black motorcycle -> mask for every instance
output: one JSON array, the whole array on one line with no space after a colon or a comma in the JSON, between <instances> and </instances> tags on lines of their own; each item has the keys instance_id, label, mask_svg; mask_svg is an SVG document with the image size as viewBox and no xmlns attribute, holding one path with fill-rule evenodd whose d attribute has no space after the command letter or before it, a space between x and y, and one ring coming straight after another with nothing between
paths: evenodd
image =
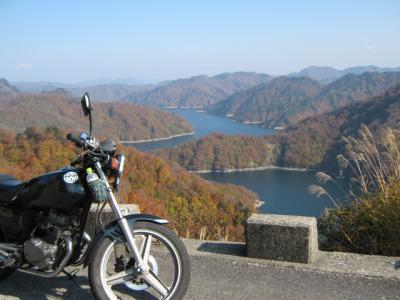
<instances>
[{"instance_id":1,"label":"black motorcycle","mask_svg":"<svg viewBox=\"0 0 400 300\"><path fill-rule=\"evenodd\" d=\"M164 226L169 221L145 214L122 215L114 194L120 187L125 158L123 154L117 153L114 141L106 140L98 143L92 135L92 107L87 92L81 100L84 115L89 117L90 125L89 134L83 133L78 137L68 133L67 138L84 151L69 167L31 179L27 182L22 182L9 175L0 175L0 281L16 270L35 275L49 278L54 277L63 272L71 277L71 266L89 266L89 280L92 291L97 299L141 299L181 299L186 292L190 277L190 264L187 252L182 242L173 231ZM84 230L92 203L97 203L96 218L96 233L93 240ZM102 226L102 211L108 202L116 220L106 226Z\"/></svg>"}]
</instances>

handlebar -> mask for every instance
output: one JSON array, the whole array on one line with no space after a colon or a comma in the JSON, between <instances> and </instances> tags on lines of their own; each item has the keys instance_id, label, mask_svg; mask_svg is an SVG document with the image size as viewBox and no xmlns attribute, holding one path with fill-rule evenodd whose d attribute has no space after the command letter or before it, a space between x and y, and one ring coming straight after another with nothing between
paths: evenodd
<instances>
[{"instance_id":1,"label":"handlebar","mask_svg":"<svg viewBox=\"0 0 400 300\"><path fill-rule=\"evenodd\" d=\"M78 147L82 148L84 147L86 143L83 140L71 133L67 134L67 139L75 143Z\"/></svg>"},{"instance_id":2,"label":"handlebar","mask_svg":"<svg viewBox=\"0 0 400 300\"><path fill-rule=\"evenodd\" d=\"M97 151L100 149L96 149L90 144L71 133L67 134L67 139L75 143L78 147L83 149L87 151L90 156L94 158L96 157L102 159L100 160L108 159L109 155L104 153L100 150L101 151ZM71 166L74 166L80 164L84 161L84 157L80 156L78 158L71 162Z\"/></svg>"}]
</instances>

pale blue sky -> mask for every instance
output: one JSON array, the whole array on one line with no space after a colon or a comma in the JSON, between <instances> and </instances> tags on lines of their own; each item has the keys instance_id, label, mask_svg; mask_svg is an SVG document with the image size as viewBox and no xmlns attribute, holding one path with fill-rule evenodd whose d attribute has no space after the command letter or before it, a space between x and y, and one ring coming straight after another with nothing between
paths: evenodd
<instances>
[{"instance_id":1,"label":"pale blue sky","mask_svg":"<svg viewBox=\"0 0 400 300\"><path fill-rule=\"evenodd\" d=\"M0 76L12 81L21 80L37 81L41 80L73 82L103 78L135 78L145 81L156 81L202 74L213 74L236 71L252 71L279 74L293 72L310 65L326 65L341 68L358 65L400 66L400 0L362 1L311 1L282 0L278 1L225 1L221 0L177 1L166 0L128 1L32 1L2 0L0 4Z\"/></svg>"}]
</instances>

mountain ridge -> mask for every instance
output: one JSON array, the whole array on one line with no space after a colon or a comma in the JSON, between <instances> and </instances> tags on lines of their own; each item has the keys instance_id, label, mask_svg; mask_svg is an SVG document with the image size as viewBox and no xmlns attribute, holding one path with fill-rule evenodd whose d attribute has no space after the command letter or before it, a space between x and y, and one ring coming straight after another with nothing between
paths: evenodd
<instances>
[{"instance_id":1,"label":"mountain ridge","mask_svg":"<svg viewBox=\"0 0 400 300\"><path fill-rule=\"evenodd\" d=\"M319 81L324 84L328 84L348 74L352 74L359 75L366 72L400 72L400 67L392 67L394 68L386 67L380 67L373 65L368 65L366 66L355 66L346 68L342 70L327 66L310 66L303 69L298 72L293 73L286 75L289 77L301 77L306 76Z\"/></svg>"},{"instance_id":2,"label":"mountain ridge","mask_svg":"<svg viewBox=\"0 0 400 300\"><path fill-rule=\"evenodd\" d=\"M257 122L267 127L285 127L296 123L308 117L330 111L358 101L366 101L381 94L386 90L400 83L400 72L385 72L381 73L373 72L366 72L359 75L352 74L348 74L327 85L323 85L318 82L307 77L285 77L280 77L269 82L252 88L233 95L224 100L206 108L208 112L221 115L226 115L230 116L235 120L243 122ZM286 84L280 84L283 80Z\"/></svg>"},{"instance_id":3,"label":"mountain ridge","mask_svg":"<svg viewBox=\"0 0 400 300\"><path fill-rule=\"evenodd\" d=\"M14 130L18 132L22 132L28 127L34 126L43 127L51 126L64 128L72 131L87 130L88 124L82 115L79 99L73 96L64 90L58 88L58 90L42 94L19 93L13 96L8 96L0 97L0 127ZM94 118L94 127L96 132L102 136L109 136L119 140L133 140L152 139L166 137L173 135L188 133L193 131L192 126L183 118L169 112L162 111L158 109L129 103L118 102L114 103L95 103Z\"/></svg>"}]
</instances>

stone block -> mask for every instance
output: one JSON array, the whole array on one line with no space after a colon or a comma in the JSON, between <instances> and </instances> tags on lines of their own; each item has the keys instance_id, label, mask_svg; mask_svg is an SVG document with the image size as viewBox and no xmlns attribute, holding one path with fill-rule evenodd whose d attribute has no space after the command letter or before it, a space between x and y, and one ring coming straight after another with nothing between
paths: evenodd
<instances>
[{"instance_id":1,"label":"stone block","mask_svg":"<svg viewBox=\"0 0 400 300\"><path fill-rule=\"evenodd\" d=\"M90 210L87 221L85 231L90 235L92 239L94 238L95 226L95 218L97 206L97 204L93 204ZM134 204L119 204L119 206L123 215L127 215L131 214L140 213L140 211L138 205ZM111 212L111 207L107 204L103 210L101 217L102 220L104 225L108 224L115 220L115 217L112 211Z\"/></svg>"},{"instance_id":2,"label":"stone block","mask_svg":"<svg viewBox=\"0 0 400 300\"><path fill-rule=\"evenodd\" d=\"M310 263L314 262L318 254L317 220L313 217L309 217L282 215L261 214L254 214L248 219L246 229L246 236L247 256L257 258L303 263Z\"/></svg>"}]
</instances>

